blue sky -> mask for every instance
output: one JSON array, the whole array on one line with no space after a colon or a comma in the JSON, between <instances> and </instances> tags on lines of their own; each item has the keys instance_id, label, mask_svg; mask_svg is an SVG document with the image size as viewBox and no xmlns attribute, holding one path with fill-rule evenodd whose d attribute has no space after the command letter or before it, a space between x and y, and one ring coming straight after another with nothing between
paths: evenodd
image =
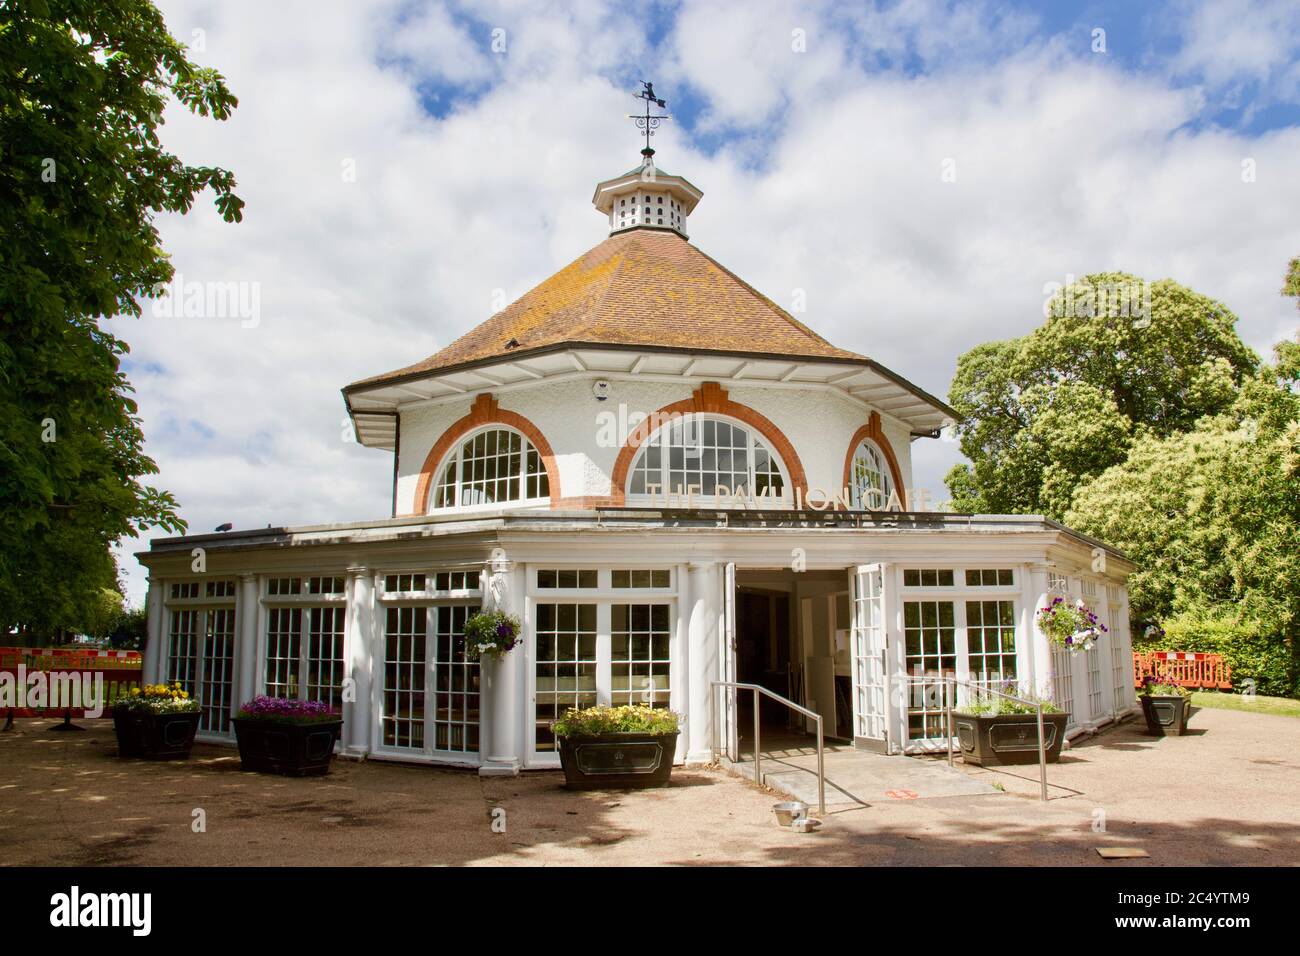
<instances>
[{"instance_id":1,"label":"blue sky","mask_svg":"<svg viewBox=\"0 0 1300 956\"><path fill-rule=\"evenodd\" d=\"M990 29L1008 28L1024 48L1043 47L1064 39L1061 55L1078 60L1094 59L1102 52L1106 68L1168 76L1173 84L1205 93L1205 104L1188 123L1189 127L1223 126L1255 133L1300 124L1294 67L1295 36L1279 38L1278 49L1290 52L1290 62L1272 66L1265 57L1244 56L1222 72L1223 62L1205 60L1205 31L1245 19L1246 30L1296 29L1296 18L1279 4L1220 2L1217 7L1178 0L1163 3L1104 0L1083 3L1022 1L991 4L911 3L846 4L824 9L826 26L850 37L857 60L866 69L918 77L945 70L945 59L930 54L908 36L884 49L872 42L872 28L861 22L861 11L872 8L885 12L917 8L918 15L939 19L963 7L977 10ZM639 79L658 77L661 91L670 83L674 87L673 118L707 154L761 137L761 129L782 122L780 109L761 123L717 127L708 121L712 106L708 92L664 74L663 61L671 59L674 35L684 4L657 2L636 7L645 45L633 64L619 63L605 73L609 80L633 88ZM420 85L421 103L430 114L441 118L476 101L506 74L502 71L463 83L436 77ZM449 7L448 20L465 34L486 36L511 19L500 10ZM995 62L1014 52L1006 47L971 44L978 61ZM418 15L425 4L402 4L395 17L399 25ZM547 111L548 96L539 89L538 112ZM1245 55L1258 51L1247 45Z\"/></svg>"},{"instance_id":2,"label":"blue sky","mask_svg":"<svg viewBox=\"0 0 1300 956\"><path fill-rule=\"evenodd\" d=\"M639 79L652 79L674 118L654 140L661 168L689 177L705 194L691 221L692 241L755 286L834 343L871 356L935 394L946 395L958 356L983 340L1024 335L1041 321L1046 288L1076 275L1122 269L1151 280L1169 277L1221 301L1238 316L1241 336L1261 353L1297 330L1295 304L1277 295L1288 259L1300 253L1300 4L1280 0L1078 4L924 0L884 3L727 3L355 2L160 0L170 30L228 78L241 104L227 124L170 111L163 139L188 161L232 168L247 206L243 224L227 225L205 204L159 223L164 243L186 281L237 284L257 292L257 321L226 315L125 319L113 329L133 346L130 370L160 484L176 493L193 530L384 518L390 505L391 455L348 442L340 387L428 356L598 243L607 227L589 203L594 183L636 165L641 142L628 119ZM961 456L950 442L914 443L915 484L941 498L943 475ZM140 599L144 577L127 557L131 598Z\"/></svg>"}]
</instances>

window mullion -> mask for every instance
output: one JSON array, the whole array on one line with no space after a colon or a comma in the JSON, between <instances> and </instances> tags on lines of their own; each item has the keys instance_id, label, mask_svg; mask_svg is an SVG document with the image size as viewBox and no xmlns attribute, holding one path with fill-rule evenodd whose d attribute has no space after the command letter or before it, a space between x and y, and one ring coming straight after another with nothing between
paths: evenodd
<instances>
[{"instance_id":1,"label":"window mullion","mask_svg":"<svg viewBox=\"0 0 1300 956\"><path fill-rule=\"evenodd\" d=\"M970 668L968 626L965 601L956 596L952 601L953 611L954 646L954 677L958 680L970 680ZM958 684L954 686L956 692L954 705L967 703L969 688Z\"/></svg>"},{"instance_id":2,"label":"window mullion","mask_svg":"<svg viewBox=\"0 0 1300 956\"><path fill-rule=\"evenodd\" d=\"M207 632L210 622L211 609L203 609L199 617L194 649L195 667L194 686L189 689L196 699L201 699L205 667L206 649L205 645Z\"/></svg>"},{"instance_id":3,"label":"window mullion","mask_svg":"<svg viewBox=\"0 0 1300 956\"><path fill-rule=\"evenodd\" d=\"M751 433L748 436L747 461L747 488L748 492L752 497L756 492L756 472L755 468L756 460L756 454L758 443L756 436Z\"/></svg>"},{"instance_id":4,"label":"window mullion","mask_svg":"<svg viewBox=\"0 0 1300 956\"><path fill-rule=\"evenodd\" d=\"M436 743L436 682L434 672L436 661L436 624L439 605L427 605L425 612L425 643L423 720L424 724L424 743L423 752L427 755L432 754Z\"/></svg>"},{"instance_id":5,"label":"window mullion","mask_svg":"<svg viewBox=\"0 0 1300 956\"><path fill-rule=\"evenodd\" d=\"M612 646L611 627L611 602L603 601L597 605L596 673L597 693L597 703L607 705L611 703L612 681L612 673L611 650Z\"/></svg>"},{"instance_id":6,"label":"window mullion","mask_svg":"<svg viewBox=\"0 0 1300 956\"><path fill-rule=\"evenodd\" d=\"M312 608L305 606L302 609L300 631L300 642L297 665L297 700L307 700L307 661L310 645L311 623L311 614Z\"/></svg>"},{"instance_id":7,"label":"window mullion","mask_svg":"<svg viewBox=\"0 0 1300 956\"><path fill-rule=\"evenodd\" d=\"M459 507L462 500L461 488L463 479L462 464L462 459L463 441L457 448L454 454L454 480L452 490L452 507Z\"/></svg>"}]
</instances>

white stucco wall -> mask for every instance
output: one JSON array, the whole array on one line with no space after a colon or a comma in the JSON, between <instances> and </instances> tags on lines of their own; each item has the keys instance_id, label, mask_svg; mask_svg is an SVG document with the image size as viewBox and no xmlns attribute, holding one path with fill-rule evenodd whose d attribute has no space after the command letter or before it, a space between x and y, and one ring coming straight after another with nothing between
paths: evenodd
<instances>
[{"instance_id":1,"label":"white stucco wall","mask_svg":"<svg viewBox=\"0 0 1300 956\"><path fill-rule=\"evenodd\" d=\"M604 496L611 494L610 477L627 431L642 417L667 405L689 398L697 385L615 380L605 402L595 400L590 380L572 380L499 393L499 406L527 418L543 433L555 454L562 488L552 490L552 497ZM756 385L727 388L729 399L760 412L782 430L801 459L810 487L835 493L842 484L844 459L854 432L868 421L870 412L855 402L828 390L761 387ZM415 511L414 492L427 455L446 429L469 412L473 396L449 404L413 407L402 412L397 497L399 515ZM905 487L911 487L910 434L906 426L882 413L882 426L898 460Z\"/></svg>"}]
</instances>

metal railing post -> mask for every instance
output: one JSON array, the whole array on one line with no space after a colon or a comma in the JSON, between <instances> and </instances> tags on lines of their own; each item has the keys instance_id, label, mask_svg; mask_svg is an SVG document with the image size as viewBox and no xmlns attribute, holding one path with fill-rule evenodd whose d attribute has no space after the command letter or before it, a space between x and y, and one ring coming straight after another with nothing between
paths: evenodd
<instances>
[{"instance_id":1,"label":"metal railing post","mask_svg":"<svg viewBox=\"0 0 1300 956\"><path fill-rule=\"evenodd\" d=\"M1038 742L1038 752L1040 772L1040 797L1043 802L1048 802L1048 793L1046 773L1046 762L1042 702L1038 701L1036 710Z\"/></svg>"},{"instance_id":2,"label":"metal railing post","mask_svg":"<svg viewBox=\"0 0 1300 956\"><path fill-rule=\"evenodd\" d=\"M950 678L943 683L945 699L945 734L947 745L947 762L949 767L953 767L953 741L952 706L952 699L955 686Z\"/></svg>"},{"instance_id":3,"label":"metal railing post","mask_svg":"<svg viewBox=\"0 0 1300 956\"><path fill-rule=\"evenodd\" d=\"M710 762L718 760L718 688L711 686L708 690L708 755Z\"/></svg>"},{"instance_id":4,"label":"metal railing post","mask_svg":"<svg viewBox=\"0 0 1300 956\"><path fill-rule=\"evenodd\" d=\"M987 694L1028 705L1032 705L1035 709L1040 777L1040 798L1044 803L1049 800L1048 792L1045 729L1043 715L1043 702L1039 700L1029 700L976 683L961 680L954 677L943 678L927 677L899 679L908 687L921 687L923 701L925 697L925 688L938 680L943 681L947 690L943 704L944 717L949 721L948 732L948 761L952 766L954 753L953 736L951 732L953 698L957 686L962 686L975 691L980 694Z\"/></svg>"},{"instance_id":5,"label":"metal railing post","mask_svg":"<svg viewBox=\"0 0 1300 956\"><path fill-rule=\"evenodd\" d=\"M824 755L823 749L824 745L823 720L819 714L817 720L818 756L818 780L819 802L819 812L823 817L826 813L825 794Z\"/></svg>"},{"instance_id":6,"label":"metal railing post","mask_svg":"<svg viewBox=\"0 0 1300 956\"><path fill-rule=\"evenodd\" d=\"M709 684L714 690L735 691L737 705L736 712L738 716L738 695L741 690L751 690L754 695L754 746L755 782L761 784L761 723L759 711L760 695L766 696L803 715L817 722L817 735L818 743L817 762L819 805L819 813L825 815L824 726L823 719L821 715L759 685L725 681L713 681ZM716 701L713 701L710 708L716 708ZM732 759L728 750L728 760ZM739 751L735 759L739 760Z\"/></svg>"}]
</instances>

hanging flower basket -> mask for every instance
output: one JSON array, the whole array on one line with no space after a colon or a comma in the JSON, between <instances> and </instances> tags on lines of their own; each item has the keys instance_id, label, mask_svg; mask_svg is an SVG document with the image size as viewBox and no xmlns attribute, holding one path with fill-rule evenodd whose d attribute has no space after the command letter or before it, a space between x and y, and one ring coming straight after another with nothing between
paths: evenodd
<instances>
[{"instance_id":1,"label":"hanging flower basket","mask_svg":"<svg viewBox=\"0 0 1300 956\"><path fill-rule=\"evenodd\" d=\"M1094 612L1081 600L1071 603L1061 596L1053 597L1050 604L1040 610L1037 617L1037 623L1040 630L1053 643L1074 653L1091 650L1102 634L1108 632L1106 626L1100 623Z\"/></svg>"},{"instance_id":2,"label":"hanging flower basket","mask_svg":"<svg viewBox=\"0 0 1300 956\"><path fill-rule=\"evenodd\" d=\"M501 611L485 611L469 616L464 624L465 646L465 655L468 660L479 660L485 657L492 659L500 658L520 642L521 628L519 618Z\"/></svg>"}]
</instances>

